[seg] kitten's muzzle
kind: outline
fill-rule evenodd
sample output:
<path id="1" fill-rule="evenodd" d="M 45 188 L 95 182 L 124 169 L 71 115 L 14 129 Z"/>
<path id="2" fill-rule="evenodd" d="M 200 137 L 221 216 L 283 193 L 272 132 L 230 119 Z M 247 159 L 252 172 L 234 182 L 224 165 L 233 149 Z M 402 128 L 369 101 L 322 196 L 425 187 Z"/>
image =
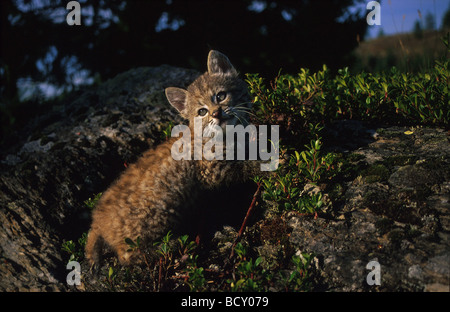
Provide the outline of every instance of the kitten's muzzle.
<path id="1" fill-rule="evenodd" d="M 223 114 L 222 109 L 220 106 L 219 108 L 212 112 L 211 116 L 214 118 L 221 119 Z"/>
<path id="2" fill-rule="evenodd" d="M 232 116 L 227 114 L 227 112 L 225 111 L 220 107 L 211 113 L 211 117 L 215 119 L 214 123 L 224 129 L 225 129 L 225 126 L 230 124 L 234 124 L 235 123 L 230 123 Z"/>

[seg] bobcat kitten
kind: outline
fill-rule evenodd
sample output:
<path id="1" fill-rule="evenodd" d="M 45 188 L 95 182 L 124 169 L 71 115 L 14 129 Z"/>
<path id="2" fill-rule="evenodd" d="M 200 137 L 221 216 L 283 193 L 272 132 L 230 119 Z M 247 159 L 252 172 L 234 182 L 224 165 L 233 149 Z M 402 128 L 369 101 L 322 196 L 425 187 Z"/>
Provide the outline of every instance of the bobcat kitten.
<path id="1" fill-rule="evenodd" d="M 91 265 L 99 262 L 103 245 L 107 244 L 113 249 L 122 264 L 128 264 L 134 261 L 136 257 L 125 242 L 125 237 L 134 240 L 140 236 L 142 243 L 147 244 L 161 237 L 170 230 L 177 229 L 183 231 L 193 224 L 190 220 L 199 219 L 197 200 L 206 192 L 231 183 L 247 180 L 260 172 L 260 163 L 256 161 L 202 160 L 174 160 L 171 154 L 172 145 L 180 138 L 172 138 L 154 149 L 146 151 L 135 164 L 131 164 L 118 180 L 104 193 L 92 215 L 92 223 L 86 246 L 86 256 Z M 213 50 L 209 52 L 207 64 L 208 70 L 194 81 L 186 90 L 172 87 L 165 89 L 167 99 L 189 123 L 192 135 L 194 117 L 201 117 L 203 129 L 217 125 L 224 129 L 226 125 L 248 124 L 248 113 L 251 103 L 246 84 L 238 77 L 238 73 L 224 54 Z"/>

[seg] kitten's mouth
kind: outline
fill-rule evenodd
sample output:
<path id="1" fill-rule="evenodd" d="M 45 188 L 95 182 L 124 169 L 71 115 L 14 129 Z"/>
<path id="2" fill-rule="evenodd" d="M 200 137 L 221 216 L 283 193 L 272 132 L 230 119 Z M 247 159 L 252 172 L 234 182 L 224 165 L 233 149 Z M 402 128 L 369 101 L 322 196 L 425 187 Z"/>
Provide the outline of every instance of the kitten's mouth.
<path id="1" fill-rule="evenodd" d="M 227 125 L 235 125 L 236 122 L 232 116 L 230 116 L 225 118 L 223 117 L 220 119 L 216 121 L 216 124 L 220 126 L 221 128 L 225 130 Z"/>
<path id="2" fill-rule="evenodd" d="M 218 125 L 222 128 L 225 129 L 225 128 L 228 123 L 228 120 L 230 119 L 222 119 L 218 121 Z"/>
<path id="3" fill-rule="evenodd" d="M 212 118 L 209 123 L 211 126 L 215 125 L 220 127 L 224 130 L 226 130 L 226 126 L 228 125 L 232 125 L 235 126 L 238 122 L 238 120 L 233 116 L 227 115 L 223 115 L 219 118 Z"/>

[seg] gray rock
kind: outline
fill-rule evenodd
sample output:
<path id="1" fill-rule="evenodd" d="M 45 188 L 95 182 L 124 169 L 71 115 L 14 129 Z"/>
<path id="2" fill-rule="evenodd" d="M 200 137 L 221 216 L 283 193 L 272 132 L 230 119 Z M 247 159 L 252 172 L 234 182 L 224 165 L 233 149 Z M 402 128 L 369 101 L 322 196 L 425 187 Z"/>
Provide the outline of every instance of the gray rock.
<path id="1" fill-rule="evenodd" d="M 365 163 L 367 169 L 359 172 L 357 177 L 346 182 L 343 207 L 333 215 L 321 215 L 316 219 L 291 213 L 289 223 L 292 230 L 290 241 L 292 245 L 304 252 L 312 253 L 320 260 L 319 273 L 324 276 L 322 289 L 334 291 L 449 291 L 449 285 L 450 250 L 449 235 L 449 188 L 450 153 L 447 134 L 439 129 L 417 128 L 412 135 L 406 135 L 407 128 L 397 127 L 377 128 L 378 134 L 373 142 L 358 148 L 355 153 L 364 156 L 359 158 L 358 164 Z M 375 258 L 380 264 L 381 285 L 369 285 L 366 280 L 370 270 L 366 270 L 366 265 Z M 356 131 L 364 132 L 359 126 Z"/>
<path id="2" fill-rule="evenodd" d="M 88 229 L 90 210 L 82 203 L 93 195 L 103 190 L 124 170 L 127 163 L 132 162 L 145 150 L 161 141 L 161 131 L 170 121 L 181 122 L 165 99 L 164 88 L 170 86 L 185 87 L 198 76 L 198 72 L 167 66 L 150 68 L 139 68 L 131 70 L 88 90 L 71 94 L 59 105 L 30 121 L 27 132 L 22 134 L 26 139 L 11 146 L 2 147 L 0 157 L 0 252 L 0 291 L 43 291 L 66 290 L 66 275 L 70 272 L 66 269 L 67 257 L 60 248 L 65 240 L 76 240 Z"/>

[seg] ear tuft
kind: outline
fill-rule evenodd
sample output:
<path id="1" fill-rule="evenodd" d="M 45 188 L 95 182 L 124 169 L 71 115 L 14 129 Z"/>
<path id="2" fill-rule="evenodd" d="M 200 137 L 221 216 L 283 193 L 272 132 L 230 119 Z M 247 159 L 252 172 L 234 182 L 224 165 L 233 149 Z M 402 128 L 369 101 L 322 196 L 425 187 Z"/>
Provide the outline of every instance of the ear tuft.
<path id="1" fill-rule="evenodd" d="M 165 93 L 168 100 L 170 104 L 174 107 L 183 115 L 184 111 L 186 107 L 187 97 L 187 91 L 183 89 L 174 87 L 169 87 L 165 89 Z"/>
<path id="2" fill-rule="evenodd" d="M 228 57 L 221 53 L 217 51 L 213 50 L 211 50 L 208 55 L 208 62 L 207 60 L 208 72 L 210 74 L 230 74 L 237 75 L 237 72 L 229 60 Z"/>

